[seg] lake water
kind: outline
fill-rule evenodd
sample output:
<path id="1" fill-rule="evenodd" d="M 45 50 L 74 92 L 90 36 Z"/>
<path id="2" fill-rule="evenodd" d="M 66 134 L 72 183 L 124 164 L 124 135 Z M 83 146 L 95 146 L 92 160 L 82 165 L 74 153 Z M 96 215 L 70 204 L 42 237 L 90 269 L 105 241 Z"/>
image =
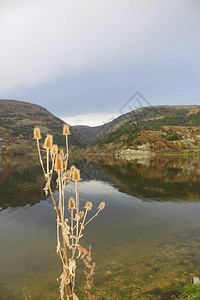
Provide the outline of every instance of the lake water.
<path id="1" fill-rule="evenodd" d="M 91 244 L 93 259 L 96 263 L 93 293 L 97 299 L 171 299 L 171 295 L 177 295 L 178 288 L 191 280 L 193 276 L 200 276 L 200 159 L 159 157 L 152 159 L 141 159 L 131 162 L 106 160 L 102 161 L 77 161 L 76 165 L 81 171 L 82 180 L 79 185 L 80 197 L 82 205 L 87 201 L 93 201 L 93 212 L 102 200 L 106 203 L 105 210 L 87 227 L 82 244 L 88 248 Z M 40 166 L 30 158 L 22 157 L 14 158 L 1 158 L 0 167 L 0 299 L 48 299 L 59 299 L 59 283 L 56 279 L 60 276 L 61 268 L 59 257 L 55 254 L 56 242 L 56 230 L 55 213 L 50 198 L 45 199 L 42 190 L 44 182 Z M 84 285 L 83 268 L 81 264 L 77 273 L 76 292 L 80 299 L 86 299 L 83 289 Z M 69 185 L 65 195 L 73 196 L 73 186 Z M 57 193 L 55 189 L 55 198 Z"/>

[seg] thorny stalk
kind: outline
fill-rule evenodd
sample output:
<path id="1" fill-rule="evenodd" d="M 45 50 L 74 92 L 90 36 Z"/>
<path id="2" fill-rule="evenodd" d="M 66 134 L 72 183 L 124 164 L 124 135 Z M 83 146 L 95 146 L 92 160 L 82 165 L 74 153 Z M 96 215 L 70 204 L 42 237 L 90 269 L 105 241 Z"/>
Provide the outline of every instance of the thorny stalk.
<path id="1" fill-rule="evenodd" d="M 66 148 L 64 153 L 62 149 L 58 149 L 58 145 L 53 145 L 53 137 L 48 134 L 44 141 L 43 147 L 46 151 L 46 167 L 45 169 L 41 153 L 39 140 L 41 139 L 40 129 L 37 126 L 34 130 L 34 138 L 36 139 L 39 159 L 46 183 L 44 189 L 46 197 L 50 193 L 57 216 L 57 244 L 56 251 L 60 258 L 62 265 L 62 273 L 60 277 L 60 298 L 63 300 L 77 300 L 78 298 L 74 292 L 75 282 L 75 274 L 77 265 L 76 261 L 79 257 L 83 261 L 85 268 L 84 272 L 86 277 L 85 293 L 86 293 L 89 299 L 94 299 L 91 293 L 91 289 L 93 281 L 95 263 L 91 263 L 91 247 L 87 250 L 80 245 L 80 240 L 83 236 L 83 232 L 85 228 L 99 213 L 104 208 L 105 204 L 104 202 L 100 203 L 97 211 L 87 222 L 86 220 L 89 212 L 92 208 L 92 202 L 87 202 L 84 207 L 85 211 L 80 211 L 80 201 L 79 196 L 78 183 L 81 179 L 79 170 L 73 166 L 69 169 L 68 168 L 69 151 L 68 146 L 68 137 L 70 133 L 68 125 L 63 125 L 63 133 L 65 137 Z M 57 184 L 59 197 L 57 205 L 51 186 L 53 172 L 57 173 Z M 65 199 L 65 189 L 71 181 L 74 185 L 75 198 Z M 66 216 L 65 206 L 68 202 L 69 220 Z"/>

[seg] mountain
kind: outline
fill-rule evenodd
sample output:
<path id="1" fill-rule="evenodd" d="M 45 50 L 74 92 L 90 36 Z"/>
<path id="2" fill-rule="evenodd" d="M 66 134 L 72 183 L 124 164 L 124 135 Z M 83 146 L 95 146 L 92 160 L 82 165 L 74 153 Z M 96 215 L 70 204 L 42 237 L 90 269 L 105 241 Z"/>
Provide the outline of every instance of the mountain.
<path id="1" fill-rule="evenodd" d="M 181 149 L 200 149 L 200 105 L 189 105 L 164 106 L 155 106 L 143 107 L 122 115 L 112 121 L 100 126 L 93 127 L 87 126 L 70 126 L 70 146 L 76 146 L 80 148 L 88 148 L 82 153 L 110 153 L 123 151 L 129 149 L 134 150 L 161 151 L 178 151 Z M 33 128 L 39 125 L 43 138 L 48 132 L 54 135 L 54 142 L 60 145 L 64 144 L 64 138 L 62 134 L 63 121 L 44 108 L 38 105 L 20 101 L 12 100 L 0 100 L 0 146 L 5 148 L 6 152 L 16 145 L 22 145 L 23 150 L 24 145 L 33 145 Z"/>
<path id="2" fill-rule="evenodd" d="M 186 155 L 200 155 L 200 105 L 177 105 L 175 106 L 161 106 L 143 107 L 120 116 L 112 121 L 101 126 L 95 127 L 77 126 L 76 130 L 80 132 L 88 141 L 90 145 L 84 152 L 86 156 L 91 154 L 98 155 L 103 154 L 120 156 L 124 158 L 131 159 L 137 155 L 152 155 L 164 153 L 178 153 Z"/>
<path id="3" fill-rule="evenodd" d="M 54 134 L 54 143 L 60 144 L 64 143 L 64 138 L 62 134 L 62 129 L 64 122 L 44 108 L 38 105 L 27 102 L 12 100 L 0 100 L 0 136 L 1 144 L 7 145 L 8 144 L 31 144 L 33 141 L 33 129 L 35 126 L 39 126 L 43 137 L 48 133 Z M 78 134 L 74 128 L 70 126 L 70 145 L 75 145 L 79 147 L 84 146 L 84 139 Z"/>
<path id="4" fill-rule="evenodd" d="M 77 125 L 73 126 L 86 140 L 86 141 L 90 142 L 94 142 L 99 139 L 105 137 L 105 135 L 106 135 L 120 127 L 125 122 L 130 118 L 133 113 L 134 112 L 130 112 L 130 113 L 122 115 L 109 122 L 99 126 L 94 126 L 94 127 L 82 125 Z"/>
<path id="5" fill-rule="evenodd" d="M 166 125 L 179 126 L 183 125 L 188 126 L 200 125 L 200 105 L 180 105 L 168 106 L 162 105 L 164 106 L 158 106 L 144 107 L 137 109 L 125 114 L 121 115 L 110 122 L 104 124 L 100 126 L 93 127 L 87 126 L 83 126 L 79 125 L 73 127 L 87 140 L 93 142 L 106 137 L 107 142 L 112 140 L 114 133 L 119 132 L 125 134 L 127 131 L 127 135 L 134 131 L 138 127 L 144 126 L 155 127 L 161 125 Z"/>

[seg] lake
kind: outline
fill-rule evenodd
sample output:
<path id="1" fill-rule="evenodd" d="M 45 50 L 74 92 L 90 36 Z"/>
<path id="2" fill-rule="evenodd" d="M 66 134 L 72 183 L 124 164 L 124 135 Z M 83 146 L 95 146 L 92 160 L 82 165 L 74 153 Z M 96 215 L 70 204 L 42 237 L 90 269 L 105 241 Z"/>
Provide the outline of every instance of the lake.
<path id="1" fill-rule="evenodd" d="M 96 265 L 93 292 L 97 299 L 171 299 L 172 295 L 178 295 L 178 288 L 188 282 L 195 276 L 200 277 L 200 159 L 168 157 L 141 158 L 131 162 L 107 159 L 91 161 L 82 160 L 74 163 L 80 169 L 82 180 L 79 185 L 81 206 L 87 201 L 93 201 L 93 213 L 100 202 L 104 201 L 106 206 L 102 213 L 92 222 L 87 227 L 82 243 L 84 247 L 92 246 L 92 255 Z M 61 265 L 58 257 L 55 252 L 56 244 L 56 216 L 50 198 L 45 199 L 42 189 L 44 184 L 41 168 L 33 158 L 22 157 L 1 157 L 0 166 L 0 299 L 59 299 L 59 283 L 57 279 L 61 273 Z M 84 280 L 83 267 L 80 263 L 77 273 L 76 292 L 80 299 L 87 299 L 84 293 Z M 73 185 L 69 184 L 65 194 L 69 197 L 73 195 Z M 57 198 L 57 190 L 53 190 Z"/>

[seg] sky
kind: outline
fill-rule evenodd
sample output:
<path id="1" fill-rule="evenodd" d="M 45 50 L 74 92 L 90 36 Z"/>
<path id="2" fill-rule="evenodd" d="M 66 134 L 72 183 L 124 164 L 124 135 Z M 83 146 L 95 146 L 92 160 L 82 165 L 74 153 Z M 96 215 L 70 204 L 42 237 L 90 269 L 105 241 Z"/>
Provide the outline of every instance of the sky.
<path id="1" fill-rule="evenodd" d="M 200 104 L 200 0 L 58 0 L 0 0 L 0 99 L 12 99 L 31 102 L 42 106 L 71 125 L 78 125 L 82 124 L 93 126 L 100 125 L 123 113 L 142 106 L 157 105 Z"/>

